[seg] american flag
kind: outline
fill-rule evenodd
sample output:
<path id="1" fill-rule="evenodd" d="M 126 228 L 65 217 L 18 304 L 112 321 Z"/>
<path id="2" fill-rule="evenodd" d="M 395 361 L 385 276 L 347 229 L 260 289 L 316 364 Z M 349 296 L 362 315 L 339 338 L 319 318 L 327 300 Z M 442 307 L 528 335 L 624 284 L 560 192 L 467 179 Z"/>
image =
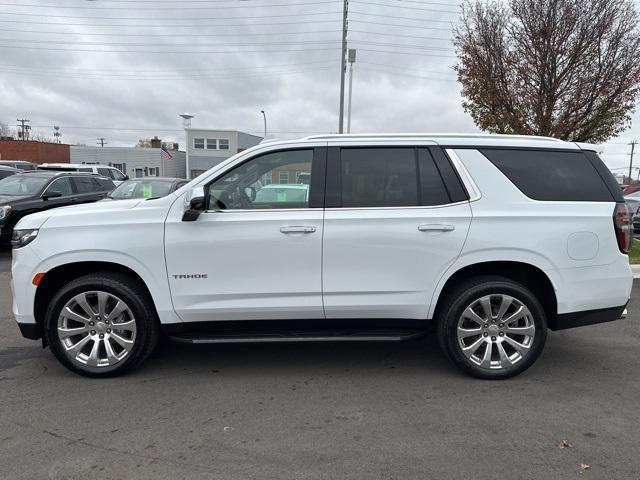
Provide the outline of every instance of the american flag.
<path id="1" fill-rule="evenodd" d="M 160 156 L 163 158 L 168 159 L 172 159 L 172 157 L 171 153 L 167 150 L 165 146 L 163 145 L 161 148 Z"/>

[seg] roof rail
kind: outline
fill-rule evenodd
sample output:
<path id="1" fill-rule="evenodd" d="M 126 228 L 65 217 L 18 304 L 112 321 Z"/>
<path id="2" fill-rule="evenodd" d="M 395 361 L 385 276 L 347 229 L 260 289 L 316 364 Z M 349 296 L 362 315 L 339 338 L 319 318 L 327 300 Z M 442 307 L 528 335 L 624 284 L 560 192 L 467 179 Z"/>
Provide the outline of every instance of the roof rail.
<path id="1" fill-rule="evenodd" d="M 374 134 L 329 134 L 308 136 L 303 139 L 308 140 L 324 140 L 345 138 L 346 139 L 381 138 L 395 138 L 399 139 L 408 138 L 419 138 L 438 139 L 461 138 L 478 139 L 485 138 L 495 138 L 519 140 L 548 141 L 561 142 L 565 141 L 551 137 L 522 135 L 492 134 L 466 134 L 444 133 L 428 134 L 430 133 L 396 133 L 384 134 L 376 133 Z"/>

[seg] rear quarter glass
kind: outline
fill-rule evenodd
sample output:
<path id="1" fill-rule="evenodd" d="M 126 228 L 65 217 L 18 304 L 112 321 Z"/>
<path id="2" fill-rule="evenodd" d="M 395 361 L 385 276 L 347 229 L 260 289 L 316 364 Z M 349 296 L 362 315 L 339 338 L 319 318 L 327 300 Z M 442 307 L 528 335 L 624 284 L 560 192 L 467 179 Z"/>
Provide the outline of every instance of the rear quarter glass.
<path id="1" fill-rule="evenodd" d="M 583 151 L 536 150 L 516 149 L 480 149 L 481 153 L 495 165 L 511 182 L 529 198 L 542 201 L 580 201 L 613 202 L 615 198 L 602 175 Z"/>

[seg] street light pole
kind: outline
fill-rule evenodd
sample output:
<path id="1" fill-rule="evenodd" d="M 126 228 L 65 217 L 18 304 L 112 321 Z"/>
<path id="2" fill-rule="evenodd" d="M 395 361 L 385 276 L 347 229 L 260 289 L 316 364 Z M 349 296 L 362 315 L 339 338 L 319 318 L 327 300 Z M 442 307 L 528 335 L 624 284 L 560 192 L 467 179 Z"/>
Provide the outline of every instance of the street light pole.
<path id="1" fill-rule="evenodd" d="M 353 71 L 353 66 L 356 60 L 356 49 L 348 49 L 348 60 L 350 65 L 349 82 L 349 97 L 348 104 L 347 127 L 347 133 L 351 133 L 351 120 L 352 98 Z"/>
<path id="2" fill-rule="evenodd" d="M 189 140 L 188 129 L 191 125 L 191 121 L 194 116 L 188 113 L 184 113 L 179 115 L 183 120 L 183 127 L 185 130 L 185 150 L 186 154 L 185 159 L 186 179 L 190 179 L 191 175 L 190 176 L 189 159 L 189 148 L 190 150 Z"/>
<path id="3" fill-rule="evenodd" d="M 264 110 L 262 110 L 260 111 L 263 116 L 264 122 L 264 138 L 266 141 L 267 133 L 267 123 L 266 114 Z"/>
<path id="4" fill-rule="evenodd" d="M 343 9 L 343 26 L 342 37 L 341 60 L 341 69 L 340 92 L 339 119 L 339 133 L 342 134 L 344 130 L 343 126 L 344 122 L 344 100 L 345 78 L 346 66 L 347 44 L 347 34 L 348 0 L 344 0 Z"/>

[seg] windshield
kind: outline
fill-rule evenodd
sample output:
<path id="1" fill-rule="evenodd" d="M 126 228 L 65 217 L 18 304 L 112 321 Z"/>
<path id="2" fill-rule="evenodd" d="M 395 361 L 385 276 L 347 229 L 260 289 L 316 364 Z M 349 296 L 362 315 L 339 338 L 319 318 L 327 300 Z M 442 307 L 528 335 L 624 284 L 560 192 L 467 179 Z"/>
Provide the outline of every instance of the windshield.
<path id="1" fill-rule="evenodd" d="M 0 195 L 20 196 L 29 195 L 34 195 L 40 191 L 49 181 L 49 177 L 40 177 L 27 174 L 25 175 L 14 175 L 0 180 Z"/>
<path id="2" fill-rule="evenodd" d="M 123 183 L 111 192 L 110 197 L 116 199 L 150 198 L 154 198 L 166 196 L 170 192 L 172 183 L 158 180 L 145 180 L 141 181 L 135 180 L 131 180 Z"/>

